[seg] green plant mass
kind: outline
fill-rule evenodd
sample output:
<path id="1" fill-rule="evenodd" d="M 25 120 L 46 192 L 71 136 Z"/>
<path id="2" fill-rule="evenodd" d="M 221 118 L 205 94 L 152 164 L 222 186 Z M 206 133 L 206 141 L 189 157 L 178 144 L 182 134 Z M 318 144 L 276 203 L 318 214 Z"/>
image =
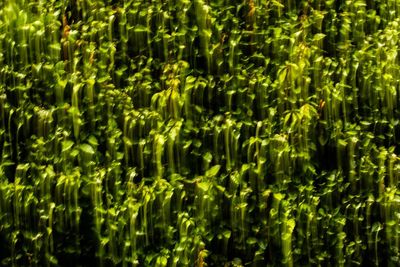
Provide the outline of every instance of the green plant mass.
<path id="1" fill-rule="evenodd" d="M 175 267 L 238 266 L 400 266 L 400 0 L 0 0 L 0 266 L 67 266 L 138 266 Z"/>

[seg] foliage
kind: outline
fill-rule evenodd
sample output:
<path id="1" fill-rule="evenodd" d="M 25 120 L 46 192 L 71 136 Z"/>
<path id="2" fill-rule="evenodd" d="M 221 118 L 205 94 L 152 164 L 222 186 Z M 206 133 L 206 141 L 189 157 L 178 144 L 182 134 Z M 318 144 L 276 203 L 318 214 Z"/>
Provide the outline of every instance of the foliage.
<path id="1" fill-rule="evenodd" d="M 5 266 L 246 266 L 400 266 L 400 200 L 399 119 L 400 83 L 400 0 L 351 0 L 345 1 L 295 0 L 193 0 L 146 1 L 140 0 L 6 0 L 0 3 L 0 263 Z"/>

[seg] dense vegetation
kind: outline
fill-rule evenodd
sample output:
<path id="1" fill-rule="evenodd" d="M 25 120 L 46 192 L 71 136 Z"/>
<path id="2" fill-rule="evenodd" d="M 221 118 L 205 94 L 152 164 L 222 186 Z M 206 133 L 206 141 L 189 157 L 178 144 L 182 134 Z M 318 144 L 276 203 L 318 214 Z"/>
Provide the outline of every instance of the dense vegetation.
<path id="1" fill-rule="evenodd" d="M 0 7 L 0 264 L 6 266 L 335 266 L 400 266 L 400 162 L 399 157 L 400 119 L 400 0 L 67 0 L 2 0 Z"/>

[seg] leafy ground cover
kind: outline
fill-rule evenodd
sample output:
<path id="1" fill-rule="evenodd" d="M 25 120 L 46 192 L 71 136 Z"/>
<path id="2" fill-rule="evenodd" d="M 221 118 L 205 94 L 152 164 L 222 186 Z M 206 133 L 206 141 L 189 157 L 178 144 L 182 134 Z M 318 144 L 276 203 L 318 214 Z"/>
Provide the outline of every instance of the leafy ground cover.
<path id="1" fill-rule="evenodd" d="M 400 162 L 399 157 L 400 119 L 400 1 L 394 0 L 239 0 L 31 0 L 3 0 L 0 6 L 0 263 L 6 266 L 400 266 Z"/>

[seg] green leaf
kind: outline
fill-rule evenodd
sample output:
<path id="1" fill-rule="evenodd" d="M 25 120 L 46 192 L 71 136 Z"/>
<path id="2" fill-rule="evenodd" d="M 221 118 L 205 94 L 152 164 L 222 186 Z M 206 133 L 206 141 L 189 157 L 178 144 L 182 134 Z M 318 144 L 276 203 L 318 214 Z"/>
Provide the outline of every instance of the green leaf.
<path id="1" fill-rule="evenodd" d="M 95 154 L 95 152 L 92 146 L 88 144 L 82 144 L 81 146 L 80 144 L 80 149 L 84 152 L 91 155 Z"/>
<path id="2" fill-rule="evenodd" d="M 207 152 L 207 153 L 203 155 L 203 159 L 207 162 L 210 163 L 212 161 L 212 157 L 213 158 L 211 153 L 209 152 Z"/>
<path id="3" fill-rule="evenodd" d="M 63 141 L 62 144 L 62 152 L 65 152 L 71 149 L 74 144 L 74 142 L 70 140 L 65 140 L 67 141 Z"/>
<path id="4" fill-rule="evenodd" d="M 253 237 L 249 237 L 246 241 L 247 244 L 249 245 L 253 245 L 257 243 L 257 239 Z"/>
<path id="5" fill-rule="evenodd" d="M 97 147 L 99 145 L 96 137 L 92 135 L 90 135 L 88 139 L 89 144 L 95 147 Z"/>
<path id="6" fill-rule="evenodd" d="M 207 192 L 208 191 L 210 187 L 210 183 L 206 182 L 202 182 L 200 183 L 199 184 L 198 182 L 197 187 L 203 191 L 203 192 Z"/>
<path id="7" fill-rule="evenodd" d="M 326 35 L 322 33 L 317 33 L 318 34 L 315 34 L 313 39 L 315 40 L 313 41 L 319 41 L 326 37 Z"/>
<path id="8" fill-rule="evenodd" d="M 221 165 L 216 165 L 210 168 L 210 169 L 206 171 L 205 176 L 210 177 L 215 177 L 218 173 L 221 167 Z"/>

